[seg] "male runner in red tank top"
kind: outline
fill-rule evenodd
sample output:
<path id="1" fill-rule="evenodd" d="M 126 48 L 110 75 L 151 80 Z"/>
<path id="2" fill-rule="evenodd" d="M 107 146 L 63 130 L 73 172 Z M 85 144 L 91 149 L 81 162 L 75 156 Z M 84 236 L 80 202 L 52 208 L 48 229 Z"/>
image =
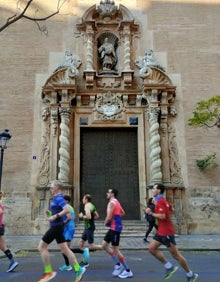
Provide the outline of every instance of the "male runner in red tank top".
<path id="1" fill-rule="evenodd" d="M 107 214 L 104 222 L 105 226 L 110 227 L 106 234 L 103 241 L 102 246 L 111 257 L 115 264 L 114 270 L 112 273 L 113 276 L 117 276 L 120 278 L 129 278 L 134 276 L 127 264 L 123 255 L 119 249 L 120 235 L 122 231 L 123 227 L 122 220 L 122 216 L 126 214 L 120 203 L 117 199 L 118 191 L 115 189 L 110 189 L 107 193 L 107 198 L 109 201 L 107 208 Z M 112 247 L 109 246 L 109 243 L 111 243 Z"/>

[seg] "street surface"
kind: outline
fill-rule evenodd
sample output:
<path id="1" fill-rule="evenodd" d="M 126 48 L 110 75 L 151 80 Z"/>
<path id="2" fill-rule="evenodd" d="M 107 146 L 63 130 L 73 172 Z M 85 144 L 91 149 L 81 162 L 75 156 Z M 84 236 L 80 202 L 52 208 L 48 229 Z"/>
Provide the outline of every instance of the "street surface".
<path id="1" fill-rule="evenodd" d="M 43 273 L 43 267 L 40 256 L 37 252 L 26 252 L 22 251 L 16 255 L 16 260 L 20 263 L 13 273 L 6 273 L 8 266 L 8 259 L 4 258 L 0 258 L 0 282 L 37 282 L 41 277 Z M 126 258 L 128 264 L 134 274 L 134 278 L 126 278 L 131 282 L 143 282 L 148 281 L 155 282 L 159 282 L 163 281 L 164 269 L 162 264 L 160 263 L 146 251 L 135 250 L 129 251 L 127 250 L 122 252 Z M 219 252 L 217 251 L 187 251 L 182 253 L 188 261 L 191 267 L 191 269 L 199 274 L 198 282 L 214 282 L 220 281 Z M 94 282 L 108 282 L 127 281 L 116 277 L 112 277 L 111 273 L 113 269 L 113 263 L 110 257 L 103 251 L 95 252 L 90 255 L 90 265 L 88 268 L 81 281 Z M 58 270 L 59 266 L 63 265 L 63 258 L 61 254 L 56 252 L 51 252 L 51 258 L 54 269 L 57 271 L 57 276 L 51 281 L 58 282 L 74 282 L 74 271 L 66 272 L 62 272 Z M 186 282 L 185 273 L 180 267 L 174 275 L 169 281 L 172 282 Z M 164 251 L 168 258 L 170 258 L 169 252 Z M 78 253 L 77 256 L 78 260 L 81 261 L 81 257 Z"/>

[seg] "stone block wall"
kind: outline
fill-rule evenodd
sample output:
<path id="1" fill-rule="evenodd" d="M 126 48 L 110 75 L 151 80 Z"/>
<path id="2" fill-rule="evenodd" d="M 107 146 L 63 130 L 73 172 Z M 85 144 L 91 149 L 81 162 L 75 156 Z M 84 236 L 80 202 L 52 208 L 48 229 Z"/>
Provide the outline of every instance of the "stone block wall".
<path id="1" fill-rule="evenodd" d="M 178 114 L 174 122 L 186 195 L 189 233 L 220 233 L 218 219 L 220 202 L 219 195 L 219 167 L 209 169 L 202 171 L 196 167 L 195 161 L 213 152 L 217 153 L 217 163 L 220 163 L 219 137 L 220 133 L 219 129 L 211 129 L 207 130 L 190 128 L 187 123 L 197 102 L 219 94 L 219 82 L 220 6 L 216 1 L 197 0 L 183 1 L 131 0 L 133 1 L 117 0 L 116 5 L 122 4 L 128 8 L 141 26 L 141 34 L 136 40 L 136 57 L 142 56 L 147 48 L 152 48 L 158 61 L 165 65 L 167 74 L 173 78 L 173 82 L 177 87 L 176 106 Z M 7 191 L 5 201 L 6 209 L 5 220 L 7 224 L 7 232 L 11 234 L 32 234 L 34 230 L 33 202 L 36 188 L 40 137 L 41 129 L 40 125 L 41 115 L 41 91 L 43 84 L 60 61 L 54 58 L 61 58 L 66 50 L 71 50 L 85 61 L 84 39 L 76 31 L 76 26 L 83 14 L 91 6 L 100 2 L 94 1 L 71 0 L 66 3 L 62 15 L 54 17 L 47 22 L 48 36 L 41 34 L 34 24 L 25 20 L 21 20 L 1 32 L 0 41 L 1 50 L 0 55 L 1 66 L 0 73 L 1 107 L 0 116 L 1 131 L 8 127 L 12 135 L 8 148 L 5 152 L 3 169 L 2 190 Z M 0 1 L 2 8 L 2 18 L 7 17 L 14 7 L 14 0 Z M 55 8 L 49 2 L 38 0 L 39 8 L 50 11 Z"/>

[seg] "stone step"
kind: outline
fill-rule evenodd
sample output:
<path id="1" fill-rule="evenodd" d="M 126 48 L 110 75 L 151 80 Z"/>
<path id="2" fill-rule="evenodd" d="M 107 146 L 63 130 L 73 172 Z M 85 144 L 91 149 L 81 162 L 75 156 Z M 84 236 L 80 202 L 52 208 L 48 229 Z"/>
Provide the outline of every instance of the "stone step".
<path id="1" fill-rule="evenodd" d="M 121 235 L 123 237 L 143 237 L 144 233 L 145 234 L 147 226 L 146 220 L 140 221 L 142 220 L 137 220 L 139 221 L 123 221 L 123 231 Z M 103 221 L 96 221 L 96 224 L 95 237 L 101 237 L 103 238 L 108 229 L 108 228 L 104 226 Z M 81 237 L 81 235 L 84 229 L 84 223 L 80 221 L 76 225 L 76 231 L 74 237 L 77 238 Z"/>

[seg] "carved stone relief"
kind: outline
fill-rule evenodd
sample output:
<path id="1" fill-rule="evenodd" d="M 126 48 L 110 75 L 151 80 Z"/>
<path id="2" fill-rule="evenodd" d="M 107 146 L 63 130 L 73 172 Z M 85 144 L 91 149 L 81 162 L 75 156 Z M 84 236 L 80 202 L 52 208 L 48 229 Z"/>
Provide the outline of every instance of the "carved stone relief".
<path id="1" fill-rule="evenodd" d="M 98 117 L 99 119 L 108 120 L 114 120 L 118 119 L 123 111 L 125 111 L 125 109 L 121 98 L 121 94 L 118 93 L 114 94 L 110 92 L 103 94 L 98 94 L 95 102 L 95 106 L 94 111 L 96 111 L 98 113 Z"/>
<path id="2" fill-rule="evenodd" d="M 181 168 L 178 157 L 178 150 L 176 140 L 176 136 L 174 128 L 172 124 L 170 122 L 168 126 L 169 138 L 169 147 L 170 165 L 170 173 L 171 183 L 177 185 L 183 185 L 183 181 L 181 173 Z"/>

